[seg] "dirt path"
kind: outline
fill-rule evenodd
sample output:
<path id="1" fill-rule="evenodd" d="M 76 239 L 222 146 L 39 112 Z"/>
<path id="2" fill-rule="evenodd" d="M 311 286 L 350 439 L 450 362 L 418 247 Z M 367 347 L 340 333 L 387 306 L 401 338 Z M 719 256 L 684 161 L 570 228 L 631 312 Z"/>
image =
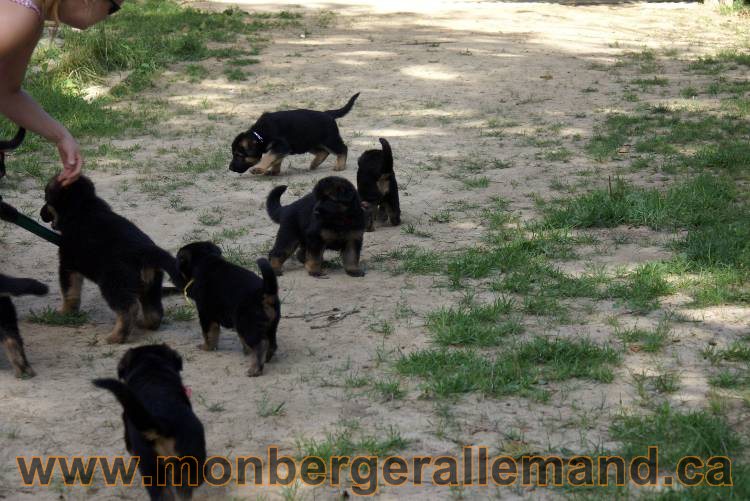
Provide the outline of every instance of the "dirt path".
<path id="1" fill-rule="evenodd" d="M 292 2 L 240 2 L 248 10 L 286 9 L 305 14 L 304 27 L 274 33 L 246 82 L 228 82 L 222 75 L 193 84 L 177 79 L 177 69 L 164 77 L 164 89 L 149 95 L 190 111 L 167 116 L 161 136 L 114 140 L 116 147 L 137 145 L 132 159 L 92 173 L 101 195 L 172 252 L 191 236 L 206 236 L 227 227 L 241 232 L 226 243 L 254 258 L 267 248 L 276 231 L 262 208 L 269 187 L 280 182 L 292 186 L 287 201 L 307 191 L 317 179 L 331 173 L 331 160 L 313 174 L 305 169 L 310 158 L 296 157 L 284 162 L 281 178 L 270 180 L 225 172 L 231 138 L 263 111 L 286 107 L 340 107 L 353 92 L 363 93 L 353 112 L 339 123 L 351 150 L 346 177 L 355 179 L 357 156 L 386 136 L 392 143 L 403 194 L 404 228 L 384 227 L 366 236 L 364 259 L 370 271 L 364 279 L 353 279 L 334 269 L 327 280 L 313 280 L 295 263 L 281 280 L 284 314 L 279 333 L 280 350 L 261 378 L 249 379 L 236 335 L 224 332 L 218 353 L 198 352 L 199 329 L 196 321 L 170 323 L 153 336 L 139 335 L 133 342 L 164 341 L 178 349 L 186 359 L 184 378 L 192 387 L 197 413 L 206 426 L 210 454 L 260 454 L 274 444 L 292 454 L 298 440 L 323 438 L 343 422 L 356 421 L 363 432 L 385 439 L 393 427 L 409 442 L 401 455 L 458 454 L 461 444 L 483 444 L 495 451 L 590 451 L 594 445 L 613 446 L 607 434 L 610 413 L 634 397 L 621 376 L 611 385 L 563 384 L 546 405 L 515 397 L 499 400 L 470 396 L 451 404 L 450 415 L 441 411 L 441 404 L 421 398 L 418 380 L 401 380 L 405 398 L 386 402 L 369 386 L 349 388 L 352 377 L 381 382 L 395 377 L 389 364 L 399 354 L 427 345 L 423 316 L 438 307 L 455 303 L 462 295 L 435 286 L 432 278 L 390 274 L 372 258 L 409 243 L 441 250 L 476 242 L 483 232 L 474 208 L 500 195 L 524 218 L 534 215 L 533 197 L 550 198 L 553 180 L 600 183 L 617 165 L 594 163 L 581 149 L 603 111 L 632 106 L 622 99 L 619 77 L 597 68 L 627 50 L 673 51 L 680 58 L 719 51 L 736 32 L 734 23 L 695 4 L 501 3 L 493 2 L 311 2 L 304 8 Z M 21 322 L 27 352 L 39 376 L 29 381 L 15 381 L 4 357 L 0 357 L 0 497 L 11 499 L 143 498 L 143 491 L 123 489 L 18 488 L 14 455 L 122 455 L 121 417 L 110 396 L 92 388 L 89 379 L 113 374 L 116 361 L 126 348 L 103 345 L 113 317 L 92 285 L 86 283 L 83 302 L 91 323 L 79 328 L 54 328 Z M 56 284 L 54 249 L 15 229 L 3 227 L 9 269 Z M 552 496 L 555 492 L 486 488 L 457 490 L 405 487 L 380 489 L 384 498 L 446 498 L 459 495 L 506 498 Z M 190 184 L 163 191 L 143 189 L 143 180 L 165 184 L 169 176 L 163 167 L 208 154 L 214 168 L 195 175 Z M 625 266 L 667 255 L 647 234 L 599 259 L 606 264 Z M 724 309 L 718 314 L 721 324 L 685 333 L 685 357 L 692 360 L 695 343 L 741 327 L 749 317 L 748 311 Z M 587 325 L 555 327 L 557 335 L 584 334 L 600 340 L 609 332 L 603 320 L 611 311 L 595 311 Z M 532 140 L 545 137 L 552 128 L 573 155 L 565 161 L 546 160 Z M 470 190 L 452 176 L 459 166 L 480 161 L 488 187 Z M 705 403 L 706 375 L 687 373 L 679 400 Z M 310 329 L 324 320 L 306 321 L 299 315 L 334 308 L 358 311 L 325 329 Z M 229 488 L 199 491 L 199 499 L 268 495 L 275 499 L 282 491 Z M 57 302 L 57 285 L 48 298 L 17 300 L 22 315 Z M 38 211 L 38 190 L 17 194 L 13 200 Z M 647 366 L 650 360 L 633 357 L 619 371 L 620 376 Z M 430 217 L 449 207 L 461 207 L 448 223 L 433 222 Z M 300 494 L 329 500 L 337 490 L 301 488 Z M 211 228 L 197 222 L 201 213 L 220 215 L 223 222 Z M 664 67 L 675 89 L 688 82 Z M 281 415 L 259 416 L 282 403 Z M 390 336 L 377 332 L 384 323 L 394 328 Z M 182 298 L 169 298 L 166 304 L 180 306 Z M 217 1 L 197 5 L 223 9 Z M 576 173 L 593 172 L 592 178 L 576 177 Z"/>

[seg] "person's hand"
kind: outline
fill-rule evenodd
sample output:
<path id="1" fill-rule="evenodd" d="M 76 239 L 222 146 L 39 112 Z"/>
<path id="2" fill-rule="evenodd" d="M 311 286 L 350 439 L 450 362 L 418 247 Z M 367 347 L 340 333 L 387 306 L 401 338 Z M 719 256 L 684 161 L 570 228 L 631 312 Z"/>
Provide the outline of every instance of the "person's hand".
<path id="1" fill-rule="evenodd" d="M 73 137 L 69 133 L 64 135 L 62 139 L 57 142 L 57 146 L 63 166 L 63 170 L 57 178 L 61 183 L 63 187 L 67 186 L 77 180 L 80 176 L 83 163 L 79 145 Z"/>

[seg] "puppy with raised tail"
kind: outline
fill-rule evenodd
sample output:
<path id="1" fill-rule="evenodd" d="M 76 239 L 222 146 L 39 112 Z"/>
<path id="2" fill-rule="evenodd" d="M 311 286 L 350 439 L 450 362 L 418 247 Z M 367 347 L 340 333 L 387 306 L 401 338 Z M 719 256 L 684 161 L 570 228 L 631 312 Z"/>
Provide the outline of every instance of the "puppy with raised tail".
<path id="1" fill-rule="evenodd" d="M 248 270 L 225 260 L 219 247 L 210 242 L 195 242 L 182 247 L 177 254 L 178 267 L 186 284 L 186 295 L 195 301 L 204 340 L 200 348 L 209 351 L 217 349 L 221 327 L 236 329 L 246 355 L 250 355 L 250 366 L 246 374 L 251 377 L 261 376 L 265 363 L 272 358 L 277 348 L 276 336 L 280 317 L 280 304 L 277 279 L 267 259 L 261 258 L 257 262 L 262 278 Z"/>
<path id="2" fill-rule="evenodd" d="M 189 396 L 180 376 L 183 366 L 181 356 L 166 344 L 142 346 L 128 350 L 120 360 L 117 370 L 118 379 L 94 379 L 93 385 L 111 391 L 123 407 L 124 438 L 127 451 L 132 455 L 140 458 L 138 466 L 142 476 L 151 480 L 146 488 L 152 500 L 174 499 L 174 493 L 181 499 L 190 499 L 193 490 L 203 483 L 203 468 L 206 457 L 205 435 L 203 425 L 193 411 Z M 180 458 L 180 462 L 174 465 L 174 470 L 168 475 L 167 463 L 159 458 Z M 187 476 L 182 468 L 183 464 L 187 465 Z"/>
<path id="3" fill-rule="evenodd" d="M 345 170 L 348 148 L 341 137 L 336 120 L 348 114 L 360 93 L 356 93 L 341 109 L 322 111 L 302 109 L 263 113 L 250 129 L 236 136 L 232 144 L 232 159 L 229 169 L 234 172 L 243 173 L 252 167 L 252 174 L 271 175 L 279 174 L 282 161 L 286 156 L 308 153 L 315 154 L 309 168 L 314 171 L 332 152 L 336 157 L 335 171 Z"/>
<path id="4" fill-rule="evenodd" d="M 268 194 L 266 206 L 270 218 L 279 225 L 276 240 L 270 254 L 271 265 L 277 275 L 281 275 L 284 262 L 297 250 L 297 257 L 311 276 L 322 276 L 323 253 L 327 248 L 340 251 L 346 273 L 351 276 L 360 277 L 365 274 L 359 264 L 365 226 L 365 217 L 360 198 L 354 185 L 346 179 L 334 175 L 319 180 L 312 192 L 289 205 L 282 206 L 279 199 L 288 187 L 280 186 L 275 188 Z"/>
<path id="5" fill-rule="evenodd" d="M 365 208 L 367 221 L 367 231 L 374 231 L 374 221 L 377 215 L 378 219 L 383 220 L 388 219 L 391 225 L 396 226 L 401 223 L 401 215 L 398 191 L 398 186 L 393 166 L 393 157 L 391 147 L 386 139 L 379 138 L 383 151 L 374 149 L 365 151 L 358 160 L 357 185 L 359 194 L 362 199 Z"/>

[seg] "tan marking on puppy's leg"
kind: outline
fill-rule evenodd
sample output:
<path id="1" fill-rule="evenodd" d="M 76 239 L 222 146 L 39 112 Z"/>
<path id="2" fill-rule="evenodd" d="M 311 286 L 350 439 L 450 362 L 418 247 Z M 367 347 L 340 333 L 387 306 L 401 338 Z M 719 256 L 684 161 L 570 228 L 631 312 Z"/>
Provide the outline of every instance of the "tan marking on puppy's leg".
<path id="1" fill-rule="evenodd" d="M 357 239 L 352 238 L 347 241 L 345 246 L 341 253 L 342 260 L 344 267 L 346 273 L 351 276 L 364 276 L 364 273 L 360 266 L 359 260 L 359 256 L 357 252 Z"/>
<path id="2" fill-rule="evenodd" d="M 309 249 L 307 249 L 305 264 L 305 268 L 310 276 L 323 276 L 322 267 L 322 252 L 312 251 Z"/>
<path id="3" fill-rule="evenodd" d="M 8 358 L 14 369 L 14 373 L 16 378 L 33 377 L 35 373 L 28 363 L 26 359 L 23 347 L 15 338 L 8 337 L 3 340 L 3 344 Z"/>
<path id="4" fill-rule="evenodd" d="M 210 326 L 207 332 L 203 332 L 203 336 L 205 341 L 202 345 L 199 345 L 199 348 L 205 351 L 213 351 L 217 350 L 220 334 L 220 325 L 214 322 Z"/>
<path id="5" fill-rule="evenodd" d="M 266 174 L 271 175 L 278 175 L 280 172 L 281 167 L 283 158 L 279 158 L 270 166 L 270 170 L 267 171 Z"/>
<path id="6" fill-rule="evenodd" d="M 270 259 L 270 263 L 272 268 L 277 276 L 281 276 L 283 272 L 282 269 L 284 261 L 285 260 L 279 257 L 271 257 Z"/>
<path id="7" fill-rule="evenodd" d="M 247 344 L 244 339 L 240 338 L 243 346 L 243 353 L 249 357 L 249 367 L 247 373 L 248 377 L 257 377 L 262 375 L 263 367 L 263 362 L 265 359 L 269 343 L 267 338 L 260 342 L 256 349 L 254 349 Z"/>
<path id="8" fill-rule="evenodd" d="M 63 303 L 60 312 L 66 314 L 77 312 L 80 307 L 82 286 L 83 284 L 83 277 L 80 273 L 74 272 L 69 273 L 70 287 L 65 291 L 63 291 Z"/>
<path id="9" fill-rule="evenodd" d="M 270 167 L 278 160 L 282 158 L 277 155 L 273 153 L 267 153 L 262 156 L 260 163 L 256 166 L 251 169 L 251 173 L 256 174 L 260 174 L 265 175 Z"/>
<path id="10" fill-rule="evenodd" d="M 334 167 L 334 171 L 340 171 L 346 169 L 347 155 L 348 154 L 344 153 L 342 154 L 338 154 L 336 160 L 336 166 Z"/>
<path id="11" fill-rule="evenodd" d="M 134 303 L 128 310 L 121 312 L 116 312 L 117 318 L 113 329 L 110 335 L 106 338 L 106 342 L 110 344 L 121 344 L 125 342 L 136 323 L 138 308 L 138 304 Z"/>
<path id="12" fill-rule="evenodd" d="M 315 151 L 315 155 L 310 165 L 310 170 L 314 170 L 323 162 L 324 162 L 329 155 L 329 151 L 321 150 L 316 152 Z"/>

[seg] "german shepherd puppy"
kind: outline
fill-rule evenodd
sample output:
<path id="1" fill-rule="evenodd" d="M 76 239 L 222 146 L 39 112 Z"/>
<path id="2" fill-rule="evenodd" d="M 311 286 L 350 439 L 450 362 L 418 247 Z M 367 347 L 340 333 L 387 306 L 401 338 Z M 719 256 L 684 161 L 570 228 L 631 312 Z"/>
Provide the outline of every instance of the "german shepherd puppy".
<path id="1" fill-rule="evenodd" d="M 6 169 L 4 161 L 6 152 L 13 150 L 20 146 L 23 141 L 26 132 L 24 128 L 19 128 L 15 136 L 11 140 L 5 141 L 0 141 L 0 179 L 6 175 Z"/>
<path id="2" fill-rule="evenodd" d="M 320 180 L 311 193 L 287 206 L 281 206 L 280 199 L 287 187 L 281 186 L 274 188 L 267 197 L 267 211 L 271 219 L 280 225 L 274 246 L 270 253 L 271 266 L 277 275 L 281 275 L 283 264 L 298 247 L 297 257 L 311 276 L 322 276 L 323 253 L 327 249 L 340 250 L 346 273 L 351 276 L 361 277 L 365 274 L 359 264 L 365 226 L 365 216 L 359 195 L 352 183 L 342 177 L 330 176 Z"/>
<path id="3" fill-rule="evenodd" d="M 265 362 L 271 359 L 277 348 L 276 336 L 280 315 L 277 279 L 268 261 L 264 258 L 258 259 L 257 263 L 262 275 L 262 279 L 252 272 L 225 260 L 219 247 L 210 242 L 195 242 L 182 247 L 177 254 L 178 266 L 183 280 L 187 283 L 186 294 L 195 301 L 205 342 L 198 347 L 206 351 L 217 350 L 220 327 L 236 329 L 246 355 L 251 355 L 250 367 L 246 373 L 251 377 L 261 376 Z"/>
<path id="4" fill-rule="evenodd" d="M 141 458 L 138 464 L 142 477 L 151 479 L 151 485 L 146 488 L 152 500 L 172 499 L 172 488 L 180 498 L 190 498 L 194 489 L 203 483 L 203 468 L 206 457 L 204 426 L 194 413 L 187 392 L 181 380 L 182 360 L 178 353 L 165 344 L 142 346 L 128 350 L 119 362 L 117 370 L 118 379 L 93 379 L 94 386 L 111 391 L 123 407 L 124 438 L 127 451 L 132 455 Z M 179 457 L 189 466 L 188 475 L 184 476 L 179 462 L 174 465 L 174 471 L 169 473 L 165 463 L 156 457 Z M 157 479 L 162 479 L 167 485 L 158 485 Z"/>
<path id="5" fill-rule="evenodd" d="M 374 222 L 377 211 L 379 219 L 384 220 L 386 215 L 393 227 L 401 223 L 398 187 L 393 167 L 393 159 L 391 147 L 386 139 L 379 138 L 383 150 L 367 150 L 358 159 L 357 185 L 359 194 L 364 204 L 367 222 L 367 231 L 374 231 Z"/>
<path id="6" fill-rule="evenodd" d="M 311 170 L 315 169 L 332 153 L 337 156 L 335 171 L 345 170 L 348 150 L 340 135 L 336 120 L 345 116 L 351 109 L 360 93 L 351 97 L 345 106 L 337 110 L 319 111 L 303 109 L 263 113 L 249 130 L 238 135 L 232 143 L 232 159 L 229 169 L 234 172 L 243 173 L 253 166 L 252 174 L 279 175 L 282 160 L 285 156 L 306 153 L 313 153 L 314 157 L 310 165 Z"/>
<path id="7" fill-rule="evenodd" d="M 82 177 L 64 189 L 54 177 L 45 188 L 45 204 L 41 210 L 41 218 L 61 233 L 59 275 L 63 298 L 62 313 L 77 311 L 80 306 L 81 290 L 84 277 L 96 283 L 109 307 L 115 312 L 117 318 L 113 331 L 107 339 L 108 343 L 124 343 L 136 324 L 139 302 L 143 313 L 143 327 L 150 330 L 158 330 L 163 316 L 162 297 L 163 270 L 167 272 L 176 286 L 181 287 L 175 258 L 159 247 L 130 221 L 112 211 L 109 205 L 96 195 L 94 185 L 89 178 Z"/>
<path id="8" fill-rule="evenodd" d="M 49 288 L 44 284 L 32 279 L 24 278 L 15 278 L 0 274 L 0 338 L 9 359 L 14 368 L 15 376 L 19 378 L 32 378 L 35 374 L 26 357 L 21 336 L 18 328 L 16 310 L 10 297 L 32 294 L 37 295 L 46 295 Z"/>

